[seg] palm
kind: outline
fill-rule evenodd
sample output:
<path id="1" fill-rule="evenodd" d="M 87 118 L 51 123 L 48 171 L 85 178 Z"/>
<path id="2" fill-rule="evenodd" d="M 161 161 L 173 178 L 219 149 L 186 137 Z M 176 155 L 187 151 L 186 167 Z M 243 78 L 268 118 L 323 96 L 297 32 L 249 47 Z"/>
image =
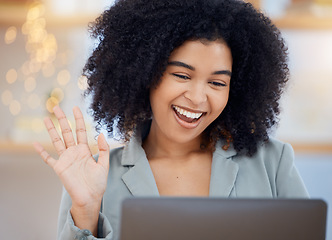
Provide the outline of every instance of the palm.
<path id="1" fill-rule="evenodd" d="M 80 205 L 84 205 L 84 202 L 81 201 L 87 198 L 84 196 L 89 196 L 92 198 L 98 198 L 98 196 L 102 196 L 105 190 L 108 171 L 102 166 L 95 161 L 91 155 L 88 145 L 80 144 L 69 148 L 61 155 L 59 159 L 54 166 L 54 170 L 60 178 L 64 185 L 64 186 L 74 202 L 78 203 Z"/>
<path id="2" fill-rule="evenodd" d="M 39 144 L 35 144 L 36 149 L 43 158 L 46 163 L 52 167 L 61 180 L 64 186 L 71 198 L 73 203 L 79 206 L 83 206 L 87 205 L 91 202 L 96 201 L 101 199 L 105 191 L 107 182 L 108 170 L 108 152 L 109 152 L 107 143 L 102 134 L 98 139 L 99 155 L 98 162 L 93 158 L 91 152 L 87 143 L 87 139 L 83 117 L 79 109 L 74 107 L 74 113 L 77 129 L 77 145 L 74 139 L 70 128 L 66 118 L 61 109 L 58 106 L 54 111 L 59 121 L 64 141 L 62 141 L 54 127 L 52 121 L 48 118 L 45 119 L 45 123 L 53 143 L 57 151 L 59 156 L 58 160 L 53 159 Z"/>

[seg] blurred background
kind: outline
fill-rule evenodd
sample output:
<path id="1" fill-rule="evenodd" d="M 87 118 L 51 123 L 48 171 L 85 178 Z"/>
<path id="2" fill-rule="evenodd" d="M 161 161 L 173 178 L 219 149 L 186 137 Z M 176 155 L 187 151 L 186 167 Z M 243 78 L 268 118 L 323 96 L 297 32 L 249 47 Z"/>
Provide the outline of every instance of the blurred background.
<path id="1" fill-rule="evenodd" d="M 0 0 L 0 176 L 0 232 L 3 239 L 15 239 L 36 240 L 56 238 L 58 209 L 61 197 L 62 185 L 52 171 L 33 150 L 32 141 L 39 141 L 55 156 L 46 131 L 43 125 L 43 117 L 48 116 L 52 117 L 52 107 L 58 104 L 63 108 L 73 126 L 72 106 L 80 106 L 86 116 L 90 142 L 93 150 L 96 146 L 94 124 L 88 113 L 89 99 L 83 99 L 82 94 L 86 86 L 86 79 L 80 76 L 85 62 L 95 45 L 89 37 L 87 30 L 88 23 L 94 20 L 104 9 L 113 4 L 113 0 Z M 291 80 L 282 103 L 283 110 L 279 127 L 273 134 L 282 140 L 292 144 L 295 151 L 296 164 L 312 198 L 320 198 L 332 205 L 332 0 L 252 0 L 253 4 L 267 14 L 281 30 L 289 48 Z M 328 235 L 327 239 L 332 239 L 332 213 L 329 209 Z M 111 146 L 117 145 L 116 141 L 108 140 Z"/>

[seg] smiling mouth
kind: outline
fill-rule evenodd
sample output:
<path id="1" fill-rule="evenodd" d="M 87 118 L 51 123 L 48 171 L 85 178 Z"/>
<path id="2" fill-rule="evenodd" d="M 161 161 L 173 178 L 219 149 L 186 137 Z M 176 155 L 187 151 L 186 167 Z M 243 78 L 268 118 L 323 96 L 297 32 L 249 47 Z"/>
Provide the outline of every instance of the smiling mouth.
<path id="1" fill-rule="evenodd" d="M 179 118 L 184 121 L 188 123 L 193 123 L 199 120 L 202 116 L 206 114 L 207 113 L 199 112 L 201 113 L 196 113 L 188 111 L 177 106 L 172 106 L 174 111 Z"/>

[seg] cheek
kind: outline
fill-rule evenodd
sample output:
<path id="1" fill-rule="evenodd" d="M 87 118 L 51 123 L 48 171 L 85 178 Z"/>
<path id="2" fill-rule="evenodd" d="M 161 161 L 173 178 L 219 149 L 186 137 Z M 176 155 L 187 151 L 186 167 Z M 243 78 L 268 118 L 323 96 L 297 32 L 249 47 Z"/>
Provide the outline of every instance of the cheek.
<path id="1" fill-rule="evenodd" d="M 228 100 L 228 92 L 226 95 L 226 93 L 221 96 L 219 95 L 214 97 L 216 98 L 214 100 L 211 104 L 212 110 L 214 113 L 213 115 L 217 115 L 215 116 L 218 117 L 224 109 L 226 107 Z"/>
<path id="2" fill-rule="evenodd" d="M 150 91 L 150 101 L 151 105 L 156 105 L 154 106 L 161 105 L 169 105 L 175 99 L 184 91 L 182 90 L 181 89 L 182 84 L 177 84 L 177 82 L 167 78 L 163 78 L 157 88 L 156 88 Z"/>
<path id="3" fill-rule="evenodd" d="M 164 87 L 164 85 L 159 85 L 157 88 L 150 91 L 150 103 L 152 110 L 154 114 L 159 113 L 159 114 L 165 111 L 167 111 L 167 106 L 170 104 L 173 97 L 172 93 L 173 93 L 172 89 L 167 88 L 169 87 Z"/>

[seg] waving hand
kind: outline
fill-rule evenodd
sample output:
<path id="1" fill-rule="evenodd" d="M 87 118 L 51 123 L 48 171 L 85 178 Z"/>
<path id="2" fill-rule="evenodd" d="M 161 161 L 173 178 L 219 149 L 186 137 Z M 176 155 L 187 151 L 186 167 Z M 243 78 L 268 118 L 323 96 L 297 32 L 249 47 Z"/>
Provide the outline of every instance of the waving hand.
<path id="1" fill-rule="evenodd" d="M 48 152 L 38 143 L 34 143 L 34 147 L 43 159 L 55 172 L 61 180 L 72 200 L 72 207 L 71 212 L 78 212 L 78 215 L 90 215 L 86 212 L 90 209 L 97 209 L 93 212 L 99 212 L 100 203 L 106 188 L 109 165 L 109 148 L 107 143 L 103 134 L 98 135 L 98 141 L 99 157 L 97 162 L 93 157 L 88 145 L 86 130 L 82 113 L 78 107 L 74 107 L 73 111 L 76 123 L 76 129 L 77 143 L 75 140 L 67 119 L 60 107 L 56 106 L 54 110 L 55 115 L 59 122 L 62 134 L 63 140 L 61 139 L 50 118 L 45 118 L 44 122 L 54 146 L 59 156 L 59 159 L 52 158 Z"/>

